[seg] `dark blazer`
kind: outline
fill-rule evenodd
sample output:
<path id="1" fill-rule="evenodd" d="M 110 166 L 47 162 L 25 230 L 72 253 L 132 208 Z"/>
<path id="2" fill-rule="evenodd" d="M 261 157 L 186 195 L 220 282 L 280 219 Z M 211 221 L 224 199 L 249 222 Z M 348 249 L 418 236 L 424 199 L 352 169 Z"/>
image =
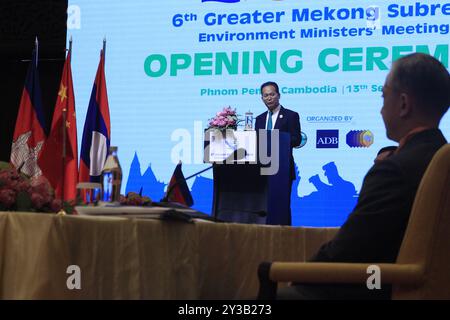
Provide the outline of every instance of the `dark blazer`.
<path id="1" fill-rule="evenodd" d="M 317 253 L 310 261 L 325 262 L 359 262 L 363 263 L 380 262 L 392 263 L 396 260 L 407 225 L 415 196 L 422 177 L 435 152 L 447 142 L 439 129 L 431 129 L 418 133 L 410 138 L 401 149 L 384 160 L 375 163 L 365 176 L 357 204 L 335 237 L 330 241 L 322 246 Z M 370 290 L 360 287 L 359 297 L 365 294 L 367 298 L 375 297 L 390 298 L 390 287 L 382 285 L 382 290 Z M 338 287 L 334 286 L 331 291 L 342 299 L 344 294 L 338 292 Z M 348 293 L 347 289 L 357 286 L 340 286 Z"/>
<path id="2" fill-rule="evenodd" d="M 300 145 L 301 141 L 301 130 L 299 114 L 291 110 L 285 108 L 281 105 L 275 124 L 274 129 L 278 129 L 282 132 L 286 132 L 290 133 L 291 139 L 291 151 L 290 162 L 291 180 L 295 180 L 296 177 L 294 161 L 292 153 L 292 148 Z M 267 111 L 256 117 L 255 128 L 256 130 L 261 129 L 265 129 L 266 123 Z"/>

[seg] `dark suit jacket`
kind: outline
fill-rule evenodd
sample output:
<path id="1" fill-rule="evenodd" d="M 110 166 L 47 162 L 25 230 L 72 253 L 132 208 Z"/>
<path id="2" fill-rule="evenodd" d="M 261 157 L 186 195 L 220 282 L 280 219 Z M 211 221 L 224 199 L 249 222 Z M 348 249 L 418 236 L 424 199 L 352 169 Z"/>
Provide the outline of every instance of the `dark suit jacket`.
<path id="1" fill-rule="evenodd" d="M 365 177 L 357 204 L 336 236 L 329 242 L 323 245 L 310 261 L 327 262 L 359 262 L 364 263 L 379 262 L 392 263 L 396 260 L 407 225 L 410 213 L 417 190 L 423 175 L 434 153 L 447 142 L 439 129 L 431 129 L 416 134 L 396 153 L 384 160 L 373 165 Z M 338 286 L 330 287 L 327 293 L 333 292 L 331 298 L 355 297 L 351 293 L 353 287 L 358 297 L 369 298 L 390 298 L 390 288 L 382 285 L 382 290 L 369 290 L 365 287 L 358 292 L 356 286 L 340 286 L 345 293 L 339 292 Z"/>
<path id="2" fill-rule="evenodd" d="M 299 114 L 291 110 L 285 108 L 281 106 L 275 124 L 274 129 L 278 129 L 282 132 L 286 132 L 290 133 L 291 139 L 291 151 L 290 162 L 291 180 L 295 180 L 296 177 L 294 161 L 292 153 L 292 148 L 300 145 L 301 141 L 301 131 Z M 265 129 L 266 123 L 267 111 L 256 117 L 255 128 L 256 130 L 261 129 Z"/>

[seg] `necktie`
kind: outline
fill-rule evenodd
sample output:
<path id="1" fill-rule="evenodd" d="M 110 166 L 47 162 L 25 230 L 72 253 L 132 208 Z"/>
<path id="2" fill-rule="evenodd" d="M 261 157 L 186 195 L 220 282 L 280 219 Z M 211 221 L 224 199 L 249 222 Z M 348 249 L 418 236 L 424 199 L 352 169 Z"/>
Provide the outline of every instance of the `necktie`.
<path id="1" fill-rule="evenodd" d="M 268 115 L 267 130 L 272 130 L 272 115 L 273 115 L 272 111 L 269 111 Z"/>

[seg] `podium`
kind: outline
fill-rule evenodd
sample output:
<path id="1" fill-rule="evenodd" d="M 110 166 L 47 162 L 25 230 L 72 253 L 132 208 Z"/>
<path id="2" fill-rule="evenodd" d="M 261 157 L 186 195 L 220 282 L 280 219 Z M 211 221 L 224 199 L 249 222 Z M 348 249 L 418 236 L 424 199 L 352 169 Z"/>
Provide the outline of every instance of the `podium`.
<path id="1" fill-rule="evenodd" d="M 205 161 L 214 163 L 213 172 L 214 182 L 212 214 L 220 220 L 230 222 L 278 225 L 291 225 L 290 198 L 291 185 L 290 176 L 290 134 L 276 130 L 260 130 L 258 131 L 249 131 L 245 138 L 245 142 L 240 141 L 234 134 L 235 147 L 246 149 L 246 156 L 242 159 L 235 160 L 229 159 L 230 151 L 234 148 L 230 147 L 231 142 L 226 144 L 227 151 L 217 152 L 224 143 L 211 138 L 207 131 L 205 137 Z M 222 154 L 222 158 L 216 158 L 212 160 L 218 153 Z M 227 161 L 223 161 L 227 157 Z"/>

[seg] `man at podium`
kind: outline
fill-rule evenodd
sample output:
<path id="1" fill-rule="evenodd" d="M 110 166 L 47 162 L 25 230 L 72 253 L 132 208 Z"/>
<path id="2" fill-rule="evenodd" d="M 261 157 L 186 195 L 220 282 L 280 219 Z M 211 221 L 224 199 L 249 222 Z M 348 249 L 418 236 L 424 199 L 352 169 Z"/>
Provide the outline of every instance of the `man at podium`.
<path id="1" fill-rule="evenodd" d="M 301 141 L 301 131 L 299 115 L 297 112 L 285 108 L 279 103 L 280 95 L 278 84 L 274 82 L 266 82 L 261 85 L 261 97 L 268 110 L 264 112 L 256 117 L 255 130 L 263 129 L 270 130 L 277 129 L 281 132 L 286 132 L 290 134 L 290 142 L 291 148 L 290 153 L 290 180 L 291 180 L 289 192 L 290 194 L 292 187 L 292 182 L 296 179 L 294 161 L 292 153 L 292 149 L 300 145 Z M 290 201 L 290 195 L 289 197 L 289 203 Z"/>

